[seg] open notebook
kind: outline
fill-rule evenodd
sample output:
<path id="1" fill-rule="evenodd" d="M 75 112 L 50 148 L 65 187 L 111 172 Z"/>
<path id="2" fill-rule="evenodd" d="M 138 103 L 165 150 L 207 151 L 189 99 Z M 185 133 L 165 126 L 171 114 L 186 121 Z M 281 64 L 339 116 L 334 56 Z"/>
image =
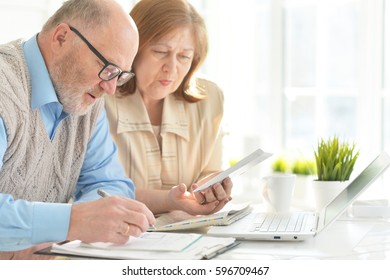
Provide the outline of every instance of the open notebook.
<path id="1" fill-rule="evenodd" d="M 225 236 L 234 237 L 238 239 L 259 240 L 282 240 L 297 241 L 306 239 L 314 236 L 330 225 L 334 221 L 345 211 L 362 192 L 366 189 L 387 169 L 390 164 L 390 157 L 386 152 L 382 152 L 332 201 L 318 213 L 312 212 L 294 212 L 287 215 L 279 215 L 271 213 L 261 213 L 254 211 L 239 221 L 231 225 L 223 227 L 212 227 L 208 230 L 208 234 L 215 236 Z"/>
<path id="2" fill-rule="evenodd" d="M 233 237 L 223 238 L 207 236 L 193 233 L 170 233 L 151 232 L 145 233 L 138 237 L 129 237 L 128 243 L 121 245 L 117 245 L 110 243 L 99 242 L 93 243 L 85 243 L 77 240 L 53 245 L 35 253 L 37 254 L 66 256 L 76 258 L 122 259 L 153 260 L 175 260 L 210 259 L 238 245 Z"/>

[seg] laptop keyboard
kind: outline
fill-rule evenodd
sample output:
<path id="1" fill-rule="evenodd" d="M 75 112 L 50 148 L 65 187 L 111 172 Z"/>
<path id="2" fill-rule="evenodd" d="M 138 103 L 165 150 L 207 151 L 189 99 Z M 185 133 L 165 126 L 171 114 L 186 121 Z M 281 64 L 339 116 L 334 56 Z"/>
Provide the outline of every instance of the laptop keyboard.
<path id="1" fill-rule="evenodd" d="M 309 231 L 313 229 L 313 221 L 315 216 L 311 213 L 292 213 L 288 215 L 277 214 L 271 213 L 259 213 L 254 219 L 250 229 L 251 232 L 297 232 L 309 230 Z"/>

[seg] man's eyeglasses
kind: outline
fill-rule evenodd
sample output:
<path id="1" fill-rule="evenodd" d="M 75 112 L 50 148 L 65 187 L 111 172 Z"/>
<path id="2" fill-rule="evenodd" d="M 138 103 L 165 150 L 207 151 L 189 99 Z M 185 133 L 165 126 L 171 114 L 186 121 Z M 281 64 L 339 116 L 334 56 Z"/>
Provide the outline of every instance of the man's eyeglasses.
<path id="1" fill-rule="evenodd" d="M 134 72 L 120 70 L 119 66 L 118 66 L 108 61 L 102 54 L 98 52 L 86 38 L 75 28 L 69 25 L 69 27 L 79 38 L 85 42 L 88 47 L 104 64 L 103 68 L 101 70 L 98 75 L 100 79 L 104 81 L 108 81 L 118 77 L 117 84 L 117 86 L 121 86 L 135 76 Z"/>

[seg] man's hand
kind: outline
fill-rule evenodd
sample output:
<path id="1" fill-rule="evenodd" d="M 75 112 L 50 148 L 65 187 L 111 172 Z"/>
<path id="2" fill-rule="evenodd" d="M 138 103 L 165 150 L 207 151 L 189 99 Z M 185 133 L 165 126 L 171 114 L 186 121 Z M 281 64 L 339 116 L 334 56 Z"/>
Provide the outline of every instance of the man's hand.
<path id="1" fill-rule="evenodd" d="M 141 202 L 123 197 L 115 196 L 110 196 L 95 201 L 76 204 L 72 206 L 70 225 L 67 238 L 69 240 L 81 240 L 85 242 L 111 242 L 117 244 L 122 244 L 128 241 L 128 236 L 138 236 L 149 228 L 150 225 L 154 225 L 155 219 L 151 211 Z"/>

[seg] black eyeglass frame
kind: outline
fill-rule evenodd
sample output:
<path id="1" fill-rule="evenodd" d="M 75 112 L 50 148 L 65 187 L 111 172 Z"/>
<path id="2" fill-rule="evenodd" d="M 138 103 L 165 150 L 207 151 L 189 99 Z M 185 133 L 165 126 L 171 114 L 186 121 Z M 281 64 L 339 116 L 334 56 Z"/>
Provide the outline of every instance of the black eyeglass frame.
<path id="1" fill-rule="evenodd" d="M 68 25 L 71 31 L 73 31 L 88 47 L 104 64 L 103 68 L 102 68 L 98 74 L 98 76 L 101 80 L 105 81 L 109 81 L 117 77 L 118 77 L 117 86 L 121 86 L 135 76 L 134 72 L 128 71 L 123 71 L 120 67 L 115 64 L 110 62 L 98 51 L 97 50 L 77 29 L 70 25 Z M 116 68 L 118 71 L 114 76 L 107 78 L 100 76 L 103 72 L 108 66 L 112 66 Z M 122 78 L 124 74 L 129 76 L 125 78 L 120 79 Z"/>

